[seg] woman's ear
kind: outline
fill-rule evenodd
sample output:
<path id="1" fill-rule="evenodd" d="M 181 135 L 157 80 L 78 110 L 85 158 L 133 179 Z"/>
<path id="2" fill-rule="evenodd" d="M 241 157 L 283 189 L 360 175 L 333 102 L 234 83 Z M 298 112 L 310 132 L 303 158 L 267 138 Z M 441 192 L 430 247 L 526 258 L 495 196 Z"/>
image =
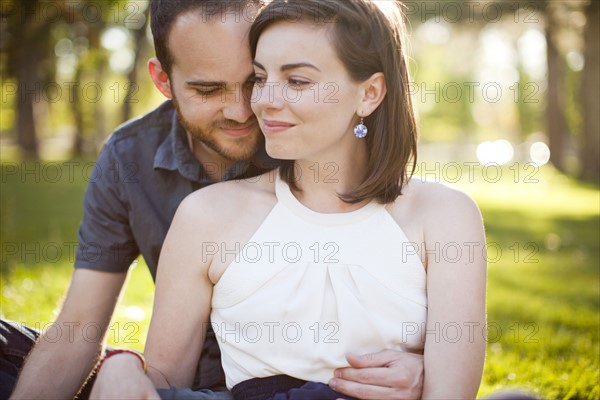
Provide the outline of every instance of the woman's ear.
<path id="1" fill-rule="evenodd" d="M 155 86 L 163 95 L 169 99 L 173 98 L 170 80 L 168 74 L 164 71 L 160 62 L 157 58 L 153 57 L 148 62 L 148 68 L 151 79 Z"/>
<path id="2" fill-rule="evenodd" d="M 360 88 L 361 92 L 361 98 L 357 112 L 357 116 L 366 117 L 373 113 L 383 100 L 387 92 L 387 88 L 384 74 L 380 72 L 377 72 L 361 84 Z"/>

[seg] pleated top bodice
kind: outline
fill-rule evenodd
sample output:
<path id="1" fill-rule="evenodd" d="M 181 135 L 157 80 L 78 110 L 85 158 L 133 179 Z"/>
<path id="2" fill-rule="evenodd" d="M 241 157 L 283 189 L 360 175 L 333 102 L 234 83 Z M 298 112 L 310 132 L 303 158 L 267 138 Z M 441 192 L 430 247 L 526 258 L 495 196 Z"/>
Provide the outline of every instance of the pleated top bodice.
<path id="1" fill-rule="evenodd" d="M 275 184 L 277 203 L 220 278 L 213 289 L 211 320 L 222 354 L 222 362 L 229 388 L 247 379 L 284 374 L 301 379 L 326 383 L 333 377 L 333 369 L 349 365 L 344 357 L 347 352 L 361 354 L 389 349 L 422 353 L 424 345 L 423 331 L 427 313 L 426 274 L 420 259 L 405 234 L 384 206 L 374 201 L 352 212 L 327 214 L 313 211 L 298 201 L 285 183 L 277 177 Z"/>

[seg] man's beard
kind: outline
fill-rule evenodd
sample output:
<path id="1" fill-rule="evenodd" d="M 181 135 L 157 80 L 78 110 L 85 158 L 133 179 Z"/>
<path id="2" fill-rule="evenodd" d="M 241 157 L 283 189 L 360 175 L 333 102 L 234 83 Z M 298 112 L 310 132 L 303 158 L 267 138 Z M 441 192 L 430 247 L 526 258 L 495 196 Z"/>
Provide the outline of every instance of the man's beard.
<path id="1" fill-rule="evenodd" d="M 264 139 L 258 128 L 258 123 L 254 122 L 258 133 L 254 132 L 244 137 L 238 139 L 235 144 L 227 146 L 222 145 L 215 136 L 219 134 L 216 131 L 220 128 L 237 128 L 248 123 L 241 124 L 235 121 L 226 119 L 213 122 L 211 131 L 216 133 L 212 135 L 185 118 L 180 109 L 177 99 L 174 95 L 172 99 L 179 121 L 182 125 L 191 136 L 193 141 L 199 141 L 224 158 L 231 161 L 248 160 L 252 158 L 263 144 Z M 251 119 L 257 119 L 253 115 Z"/>

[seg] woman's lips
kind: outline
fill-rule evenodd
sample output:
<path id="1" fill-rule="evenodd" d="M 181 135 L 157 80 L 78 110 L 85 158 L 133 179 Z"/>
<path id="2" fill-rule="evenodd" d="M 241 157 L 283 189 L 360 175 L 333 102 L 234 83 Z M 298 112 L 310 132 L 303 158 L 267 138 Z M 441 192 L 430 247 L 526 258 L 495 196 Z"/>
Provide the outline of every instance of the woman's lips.
<path id="1" fill-rule="evenodd" d="M 278 133 L 286 130 L 295 126 L 294 124 L 289 123 L 281 121 L 269 120 L 263 120 L 262 129 L 265 134 L 269 134 Z"/>

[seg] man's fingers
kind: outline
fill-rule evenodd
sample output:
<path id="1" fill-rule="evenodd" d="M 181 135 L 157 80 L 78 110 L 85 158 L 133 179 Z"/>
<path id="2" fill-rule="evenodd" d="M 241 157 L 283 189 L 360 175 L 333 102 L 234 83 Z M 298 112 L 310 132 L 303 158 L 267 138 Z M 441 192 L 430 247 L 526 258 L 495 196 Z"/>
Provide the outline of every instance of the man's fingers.
<path id="1" fill-rule="evenodd" d="M 329 382 L 337 390 L 345 394 L 362 399 L 418 399 L 422 390 L 423 372 L 423 355 L 410 353 L 394 350 L 385 350 L 380 352 L 361 355 L 347 354 L 347 359 L 352 367 L 339 368 L 334 371 L 334 378 Z"/>
<path id="2" fill-rule="evenodd" d="M 367 385 L 337 378 L 334 378 L 329 381 L 329 386 L 335 391 L 363 400 L 381 400 L 399 398 L 394 396 L 396 395 L 396 389 L 385 387 L 371 385 Z"/>
<path id="3" fill-rule="evenodd" d="M 363 368 L 384 367 L 391 363 L 409 355 L 413 355 L 414 354 L 400 351 L 386 349 L 379 352 L 360 355 L 349 353 L 346 354 L 346 358 L 352 368 Z"/>
<path id="4" fill-rule="evenodd" d="M 335 371 L 335 377 L 343 380 L 356 382 L 359 383 L 380 386 L 395 387 L 394 383 L 398 380 L 397 372 L 388 368 L 383 367 L 381 368 L 368 368 L 364 369 L 348 368 L 340 368 Z"/>

